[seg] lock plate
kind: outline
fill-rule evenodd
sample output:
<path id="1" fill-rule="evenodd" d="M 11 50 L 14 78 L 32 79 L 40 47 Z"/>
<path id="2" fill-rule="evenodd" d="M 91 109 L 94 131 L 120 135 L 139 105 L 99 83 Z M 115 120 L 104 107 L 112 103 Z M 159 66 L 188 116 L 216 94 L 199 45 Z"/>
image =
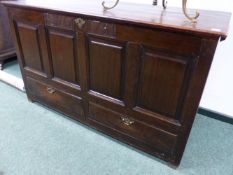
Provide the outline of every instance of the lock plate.
<path id="1" fill-rule="evenodd" d="M 86 21 L 85 20 L 81 18 L 77 18 L 76 20 L 75 18 L 75 24 L 79 27 L 77 28 L 82 29 L 86 23 Z"/>

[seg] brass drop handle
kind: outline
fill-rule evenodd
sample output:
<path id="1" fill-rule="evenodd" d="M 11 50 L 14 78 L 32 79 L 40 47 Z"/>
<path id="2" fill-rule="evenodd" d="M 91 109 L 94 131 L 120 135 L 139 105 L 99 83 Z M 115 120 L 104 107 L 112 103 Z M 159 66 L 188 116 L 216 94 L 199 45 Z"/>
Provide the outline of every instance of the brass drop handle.
<path id="1" fill-rule="evenodd" d="M 121 117 L 122 122 L 126 125 L 129 126 L 133 124 L 134 124 L 134 120 L 128 117 Z"/>
<path id="2" fill-rule="evenodd" d="M 81 18 L 77 18 L 76 20 L 75 18 L 75 24 L 79 27 L 77 28 L 82 29 L 83 27 L 86 23 L 86 21 L 85 20 Z"/>
<path id="3" fill-rule="evenodd" d="M 50 87 L 47 87 L 47 92 L 51 94 L 53 94 L 57 91 L 56 90 Z"/>

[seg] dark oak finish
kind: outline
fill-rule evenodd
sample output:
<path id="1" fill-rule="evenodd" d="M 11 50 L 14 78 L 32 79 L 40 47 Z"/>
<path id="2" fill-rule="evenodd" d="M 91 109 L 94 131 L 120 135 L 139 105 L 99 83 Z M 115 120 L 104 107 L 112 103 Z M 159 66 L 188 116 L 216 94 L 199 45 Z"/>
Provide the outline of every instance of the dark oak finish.
<path id="1" fill-rule="evenodd" d="M 28 97 L 32 101 L 37 101 L 58 110 L 83 123 L 135 147 L 169 162 L 175 165 L 179 165 L 196 113 L 208 74 L 218 41 L 226 37 L 230 14 L 226 13 L 206 11 L 201 11 L 201 17 L 196 25 L 187 22 L 180 9 L 173 8 L 164 15 L 160 8 L 147 6 L 130 5 L 121 3 L 119 7 L 110 12 L 103 12 L 95 1 L 86 1 L 73 1 L 68 5 L 62 1 L 54 3 L 29 1 L 5 2 L 9 13 L 11 28 L 21 67 Z M 143 15 L 137 15 L 143 11 Z"/>
<path id="2" fill-rule="evenodd" d="M 0 2 L 0 70 L 4 69 L 3 68 L 4 61 L 15 56 L 17 56 L 16 55 L 12 40 L 10 36 L 9 25 L 8 19 L 7 12 L 5 8 L 1 3 L 1 0 Z"/>

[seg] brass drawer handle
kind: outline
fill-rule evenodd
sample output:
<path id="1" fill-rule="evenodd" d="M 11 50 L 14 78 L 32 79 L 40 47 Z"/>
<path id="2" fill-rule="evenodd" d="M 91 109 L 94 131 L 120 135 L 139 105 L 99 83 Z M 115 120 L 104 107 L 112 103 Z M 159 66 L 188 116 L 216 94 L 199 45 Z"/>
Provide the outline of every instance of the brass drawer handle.
<path id="1" fill-rule="evenodd" d="M 77 18 L 76 20 L 75 18 L 75 24 L 79 27 L 77 28 L 82 29 L 86 22 L 85 20 L 81 18 Z"/>
<path id="2" fill-rule="evenodd" d="M 47 92 L 51 94 L 53 94 L 57 91 L 56 90 L 50 87 L 47 87 Z"/>
<path id="3" fill-rule="evenodd" d="M 126 125 L 129 126 L 133 124 L 134 124 L 134 120 L 131 119 L 127 117 L 121 117 L 122 122 Z"/>

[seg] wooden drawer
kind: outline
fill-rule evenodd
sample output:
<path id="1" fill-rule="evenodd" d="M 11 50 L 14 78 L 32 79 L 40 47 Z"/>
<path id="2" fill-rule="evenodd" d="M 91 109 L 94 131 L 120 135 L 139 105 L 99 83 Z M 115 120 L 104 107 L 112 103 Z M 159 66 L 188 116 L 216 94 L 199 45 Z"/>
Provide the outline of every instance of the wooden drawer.
<path id="1" fill-rule="evenodd" d="M 60 29 L 74 30 L 74 23 L 75 17 L 61 15 L 53 14 L 49 14 L 49 13 L 45 15 L 45 17 L 46 25 L 51 27 L 62 28 Z"/>
<path id="2" fill-rule="evenodd" d="M 116 33 L 116 28 L 115 24 L 107 23 L 100 21 L 83 18 L 80 17 L 68 16 L 53 14 L 47 14 L 45 15 L 46 21 L 46 25 L 48 26 L 62 29 L 73 30 L 83 31 L 89 33 L 104 36 L 111 37 L 115 37 Z"/>
<path id="3" fill-rule="evenodd" d="M 84 113 L 83 106 L 81 98 L 67 93 L 45 84 L 37 80 L 27 77 L 26 80 L 27 92 L 32 99 L 33 100 L 41 102 L 56 109 L 57 110 L 61 111 L 76 118 L 84 117 Z"/>
<path id="4" fill-rule="evenodd" d="M 88 20 L 87 24 L 87 28 L 86 29 L 87 33 L 88 33 L 104 36 L 111 37 L 115 37 L 116 33 L 116 26 L 114 24 L 108 23 L 92 20 Z"/>
<path id="5" fill-rule="evenodd" d="M 202 40 L 202 39 L 192 35 L 181 33 L 172 32 L 167 30 L 162 30 L 145 28 L 137 27 L 133 27 L 125 25 L 118 25 L 117 28 L 117 39 L 122 40 L 134 42 L 142 44 L 143 46 L 155 48 L 162 51 L 172 55 L 177 54 L 181 56 L 195 57 L 199 54 L 201 46 Z"/>
<path id="6" fill-rule="evenodd" d="M 161 130 L 157 128 L 146 125 L 146 124 L 136 120 L 130 117 L 128 117 L 116 112 L 99 105 L 93 103 L 89 103 L 89 117 L 88 115 L 89 120 L 91 120 L 114 130 L 137 140 L 138 141 L 142 142 L 148 146 L 167 154 L 172 154 L 176 143 L 177 137 L 177 135 Z"/>

